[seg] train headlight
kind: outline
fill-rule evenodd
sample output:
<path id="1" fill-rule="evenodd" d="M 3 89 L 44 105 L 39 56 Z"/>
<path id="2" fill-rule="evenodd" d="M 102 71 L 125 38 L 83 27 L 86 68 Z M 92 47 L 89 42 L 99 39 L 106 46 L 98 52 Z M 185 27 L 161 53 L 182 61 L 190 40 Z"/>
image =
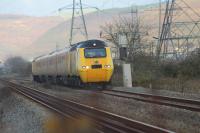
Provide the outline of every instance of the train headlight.
<path id="1" fill-rule="evenodd" d="M 89 66 L 82 66 L 83 69 L 89 69 Z"/>
<path id="2" fill-rule="evenodd" d="M 111 68 L 111 65 L 106 65 L 103 67 L 107 68 Z"/>

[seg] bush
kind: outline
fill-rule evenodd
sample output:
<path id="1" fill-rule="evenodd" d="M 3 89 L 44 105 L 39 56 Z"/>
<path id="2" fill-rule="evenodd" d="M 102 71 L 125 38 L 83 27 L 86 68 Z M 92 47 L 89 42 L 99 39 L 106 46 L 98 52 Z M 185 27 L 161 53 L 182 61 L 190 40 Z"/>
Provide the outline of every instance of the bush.
<path id="1" fill-rule="evenodd" d="M 160 70 L 161 72 L 164 77 L 169 77 L 176 78 L 178 75 L 179 64 L 178 64 L 175 62 L 169 62 L 165 63 L 162 63 L 160 66 Z"/>
<path id="2" fill-rule="evenodd" d="M 170 78 L 179 79 L 182 81 L 184 81 L 190 79 L 199 79 L 200 77 L 200 55 L 195 55 L 189 56 L 184 60 L 179 61 L 171 60 L 163 61 L 158 64 L 155 57 L 150 56 L 143 54 L 136 54 L 138 55 L 134 55 L 134 56 L 129 63 L 131 63 L 132 69 L 133 84 L 138 85 L 146 86 L 153 82 L 154 81 L 158 80 L 160 78 Z M 123 77 L 122 76 L 121 68 L 119 69 L 116 65 L 115 67 L 115 72 L 114 77 L 118 77 L 118 78 L 114 78 L 117 79 L 119 81 L 119 77 Z"/>
<path id="3" fill-rule="evenodd" d="M 5 68 L 8 73 L 18 74 L 23 75 L 30 75 L 31 73 L 31 62 L 30 62 L 26 60 L 21 57 L 17 56 L 18 57 L 11 57 L 6 60 L 4 64 L 5 64 Z"/>
<path id="4" fill-rule="evenodd" d="M 196 78 L 200 78 L 200 56 L 198 55 L 192 55 L 190 56 L 189 56 L 185 59 L 181 61 L 163 61 L 159 67 L 160 71 L 163 76 L 164 77 L 177 78 L 192 79 Z"/>
<path id="5" fill-rule="evenodd" d="M 145 86 L 152 82 L 152 80 L 155 80 L 158 76 L 159 75 L 158 68 L 155 58 L 155 57 L 150 56 L 143 53 L 138 54 L 134 55 L 132 62 L 131 60 L 132 67 L 132 71 L 133 71 L 132 75 L 133 79 L 133 83 L 137 85 L 141 85 L 141 84 Z"/>
<path id="6" fill-rule="evenodd" d="M 188 78 L 200 78 L 200 55 L 192 55 L 194 56 L 190 56 L 180 63 L 179 64 L 179 76 L 182 76 Z"/>

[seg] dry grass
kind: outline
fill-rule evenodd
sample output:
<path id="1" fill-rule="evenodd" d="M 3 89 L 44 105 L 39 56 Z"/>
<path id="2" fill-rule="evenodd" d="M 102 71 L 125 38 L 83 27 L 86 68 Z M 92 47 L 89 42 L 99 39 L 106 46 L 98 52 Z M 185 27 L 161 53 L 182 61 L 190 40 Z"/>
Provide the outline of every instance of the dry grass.
<path id="1" fill-rule="evenodd" d="M 160 79 L 153 81 L 153 83 L 152 84 L 154 89 L 160 89 L 174 91 L 178 92 L 191 93 L 199 93 L 200 95 L 200 81 L 199 79 L 183 80 L 176 78 L 160 78 Z"/>

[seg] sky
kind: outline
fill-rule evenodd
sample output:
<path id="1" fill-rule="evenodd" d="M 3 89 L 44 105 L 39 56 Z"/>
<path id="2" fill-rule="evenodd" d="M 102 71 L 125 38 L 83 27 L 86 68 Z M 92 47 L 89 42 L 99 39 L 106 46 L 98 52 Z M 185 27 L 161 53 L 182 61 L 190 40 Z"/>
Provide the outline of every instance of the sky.
<path id="1" fill-rule="evenodd" d="M 66 5 L 72 4 L 73 0 L 0 0 L 0 14 L 20 14 L 34 16 L 39 16 L 54 15 L 57 11 L 60 8 Z M 101 9 L 105 9 L 115 7 L 126 7 L 132 5 L 142 5 L 154 3 L 158 2 L 160 0 L 82 0 L 82 3 L 100 8 Z M 80 0 L 76 0 L 78 1 Z"/>

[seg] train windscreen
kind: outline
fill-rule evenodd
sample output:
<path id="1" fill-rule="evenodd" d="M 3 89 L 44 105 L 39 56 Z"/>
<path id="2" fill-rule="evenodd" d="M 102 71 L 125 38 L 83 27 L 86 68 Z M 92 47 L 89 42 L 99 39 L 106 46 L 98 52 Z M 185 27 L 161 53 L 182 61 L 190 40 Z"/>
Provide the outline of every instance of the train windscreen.
<path id="1" fill-rule="evenodd" d="M 106 49 L 104 48 L 86 48 L 84 51 L 85 58 L 99 58 L 106 57 Z"/>

